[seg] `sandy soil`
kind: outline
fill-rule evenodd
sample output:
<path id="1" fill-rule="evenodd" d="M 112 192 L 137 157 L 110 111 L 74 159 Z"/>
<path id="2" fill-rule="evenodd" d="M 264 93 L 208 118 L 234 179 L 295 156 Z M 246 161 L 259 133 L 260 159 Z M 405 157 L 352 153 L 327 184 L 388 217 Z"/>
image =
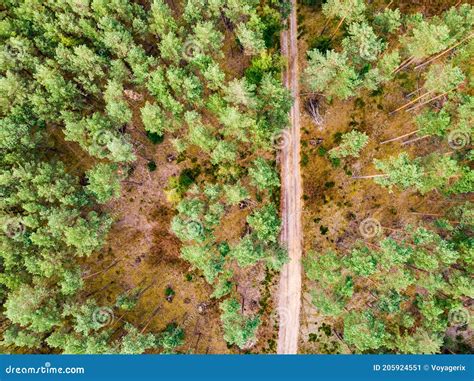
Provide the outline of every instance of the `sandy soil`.
<path id="1" fill-rule="evenodd" d="M 296 0 L 292 0 L 292 10 L 289 20 L 289 29 L 282 32 L 282 55 L 287 58 L 288 67 L 284 77 L 284 83 L 290 90 L 294 98 L 294 103 L 290 111 L 290 125 L 281 157 L 282 199 L 281 205 L 282 211 L 282 224 L 281 241 L 288 249 L 290 262 L 283 267 L 280 279 L 278 311 L 280 320 L 277 354 L 296 354 L 298 349 L 299 317 L 300 312 L 302 232 L 301 217 L 301 193 L 302 195 L 300 168 L 300 120 L 299 97 L 299 82 L 297 32 Z"/>

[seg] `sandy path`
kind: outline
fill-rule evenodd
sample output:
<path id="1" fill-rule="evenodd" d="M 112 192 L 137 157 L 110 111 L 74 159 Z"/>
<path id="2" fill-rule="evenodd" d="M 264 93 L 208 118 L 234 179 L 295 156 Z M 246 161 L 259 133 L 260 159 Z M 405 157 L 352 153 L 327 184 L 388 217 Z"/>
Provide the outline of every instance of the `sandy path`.
<path id="1" fill-rule="evenodd" d="M 281 38 L 282 54 L 287 57 L 288 67 L 283 77 L 284 85 L 289 88 L 294 98 L 294 103 L 290 111 L 290 119 L 289 134 L 285 136 L 285 143 L 281 153 L 282 199 L 281 199 L 282 219 L 281 242 L 287 246 L 290 259 L 289 263 L 284 266 L 281 272 L 278 299 L 278 311 L 280 319 L 277 353 L 282 354 L 297 354 L 298 344 L 299 322 L 301 291 L 301 264 L 302 242 L 301 207 L 301 198 L 302 190 L 300 170 L 300 124 L 299 101 L 299 79 L 298 62 L 296 0 L 292 0 L 292 9 L 289 19 L 289 30 L 282 32 Z"/>

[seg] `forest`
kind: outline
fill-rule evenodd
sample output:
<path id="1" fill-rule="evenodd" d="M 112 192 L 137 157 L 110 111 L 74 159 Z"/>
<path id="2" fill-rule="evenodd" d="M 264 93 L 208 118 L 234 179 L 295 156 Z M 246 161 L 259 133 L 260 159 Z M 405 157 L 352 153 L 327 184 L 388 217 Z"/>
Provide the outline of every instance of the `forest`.
<path id="1" fill-rule="evenodd" d="M 128 0 L 5 0 L 0 7 L 0 232 L 0 348 L 6 353 L 120 354 L 276 353 L 282 325 L 298 324 L 290 316 L 299 315 L 297 353 L 473 353 L 474 243 L 473 152 L 474 124 L 474 7 L 466 1 L 308 0 Z M 301 309 L 293 312 L 278 306 L 279 273 L 293 260 L 281 233 L 286 214 L 281 201 L 295 190 L 284 187 L 283 156 L 293 153 L 288 130 L 297 96 L 301 129 L 302 233 L 302 252 L 301 295 Z M 282 45 L 291 11 L 297 14 L 297 61 L 293 63 Z M 295 95 L 283 78 L 290 65 L 299 65 L 299 93 Z"/>

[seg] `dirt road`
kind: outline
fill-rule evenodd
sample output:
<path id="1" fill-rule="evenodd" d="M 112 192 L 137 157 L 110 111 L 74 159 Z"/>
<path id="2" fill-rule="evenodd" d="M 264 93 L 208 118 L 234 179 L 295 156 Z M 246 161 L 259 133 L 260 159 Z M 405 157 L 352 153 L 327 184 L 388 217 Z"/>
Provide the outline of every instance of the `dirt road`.
<path id="1" fill-rule="evenodd" d="M 294 103 L 290 111 L 290 123 L 288 134 L 284 136 L 285 143 L 282 148 L 281 159 L 282 197 L 281 201 L 282 221 L 281 241 L 288 249 L 290 262 L 283 267 L 281 273 L 278 298 L 279 330 L 277 353 L 282 354 L 297 354 L 298 344 L 299 322 L 301 291 L 301 264 L 302 242 L 301 207 L 302 188 L 300 170 L 300 124 L 299 101 L 299 80 L 298 61 L 296 0 L 292 0 L 292 9 L 289 19 L 289 29 L 282 32 L 281 38 L 282 54 L 287 57 L 288 66 L 283 76 L 284 83 L 290 90 L 294 99 Z"/>

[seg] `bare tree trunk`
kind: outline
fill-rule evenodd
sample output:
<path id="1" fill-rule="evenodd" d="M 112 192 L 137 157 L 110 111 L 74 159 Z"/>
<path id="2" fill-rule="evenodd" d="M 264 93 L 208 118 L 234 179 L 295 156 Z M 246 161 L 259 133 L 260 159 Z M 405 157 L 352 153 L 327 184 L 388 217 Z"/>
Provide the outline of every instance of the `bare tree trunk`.
<path id="1" fill-rule="evenodd" d="M 95 294 L 97 293 L 105 290 L 112 285 L 112 284 L 116 282 L 113 280 L 111 281 L 101 288 L 91 292 L 85 296 L 87 297 L 86 298 L 90 297 Z"/>
<path id="2" fill-rule="evenodd" d="M 119 259 L 120 260 L 114 260 L 113 263 L 106 268 L 95 273 L 88 275 L 82 278 L 84 279 L 88 279 L 94 276 L 98 275 L 107 271 L 111 268 L 115 266 L 117 264 L 123 260 Z"/>
<path id="3" fill-rule="evenodd" d="M 139 299 L 146 291 L 156 284 L 156 279 L 154 279 L 150 285 L 149 285 L 142 290 L 137 294 L 137 298 Z"/>
<path id="4" fill-rule="evenodd" d="M 464 42 L 468 40 L 474 36 L 474 34 L 472 34 L 460 41 L 451 47 L 438 54 L 434 57 L 416 66 L 415 65 L 415 69 L 418 69 L 441 57 L 442 56 L 451 51 Z"/>
<path id="5" fill-rule="evenodd" d="M 307 110 L 315 124 L 319 126 L 323 124 L 323 119 L 319 112 L 319 106 L 317 101 L 316 100 L 316 105 L 314 99 L 310 99 L 307 103 Z"/>
<path id="6" fill-rule="evenodd" d="M 411 56 L 400 64 L 395 70 L 393 70 L 392 74 L 394 74 L 401 70 L 405 67 L 409 65 L 415 57 Z"/>
<path id="7" fill-rule="evenodd" d="M 408 109 L 407 110 L 407 111 L 411 111 L 417 108 L 433 101 L 441 97 L 454 90 L 455 89 L 452 89 L 439 95 L 428 100 L 424 102 L 411 107 Z"/>
<path id="8" fill-rule="evenodd" d="M 152 313 L 152 314 L 140 332 L 141 333 L 143 334 L 148 326 L 151 322 L 152 320 L 156 315 L 160 309 L 161 307 L 161 302 L 154 310 Z"/>
<path id="9" fill-rule="evenodd" d="M 341 26 L 344 21 L 346 17 L 343 17 L 338 24 L 336 28 L 331 37 L 331 41 L 334 38 L 337 32 Z"/>
<path id="10" fill-rule="evenodd" d="M 127 184 L 131 184 L 141 186 L 143 185 L 143 182 L 138 182 L 130 180 L 124 180 L 123 182 Z"/>
<path id="11" fill-rule="evenodd" d="M 378 174 L 376 175 L 359 176 L 352 176 L 352 179 L 367 179 L 381 177 L 388 177 L 388 175 L 386 174 Z"/>
<path id="12" fill-rule="evenodd" d="M 124 313 L 116 320 L 115 320 L 111 327 L 112 328 L 118 323 L 122 320 L 125 315 L 125 313 Z M 113 333 L 112 335 L 116 332 L 118 332 L 116 331 L 122 327 L 118 327 Z"/>
<path id="13" fill-rule="evenodd" d="M 402 143 L 401 144 L 401 145 L 405 145 L 410 144 L 417 141 L 424 139 L 430 136 L 431 135 L 424 135 L 424 136 L 409 140 Z"/>
<path id="14" fill-rule="evenodd" d="M 422 98 L 434 92 L 434 90 L 431 90 L 417 97 L 411 101 L 390 112 L 389 115 L 391 115 L 409 106 L 417 101 Z"/>
<path id="15" fill-rule="evenodd" d="M 328 18 L 323 27 L 323 28 L 320 33 L 319 36 L 322 36 L 325 31 L 326 30 L 328 25 L 330 24 L 328 23 L 332 20 L 329 18 Z"/>
<path id="16" fill-rule="evenodd" d="M 382 142 L 379 144 L 381 145 L 398 140 L 403 139 L 405 137 L 410 136 L 418 132 L 420 130 L 416 130 L 406 134 L 399 136 L 395 138 L 390 139 Z"/>
<path id="17" fill-rule="evenodd" d="M 198 332 L 198 337 L 194 348 L 194 352 L 197 352 L 197 348 L 199 344 L 202 334 L 201 332 Z"/>
<path id="18" fill-rule="evenodd" d="M 422 87 L 419 87 L 419 88 L 410 93 L 405 96 L 405 98 L 409 98 L 410 97 L 421 90 L 422 90 Z"/>

